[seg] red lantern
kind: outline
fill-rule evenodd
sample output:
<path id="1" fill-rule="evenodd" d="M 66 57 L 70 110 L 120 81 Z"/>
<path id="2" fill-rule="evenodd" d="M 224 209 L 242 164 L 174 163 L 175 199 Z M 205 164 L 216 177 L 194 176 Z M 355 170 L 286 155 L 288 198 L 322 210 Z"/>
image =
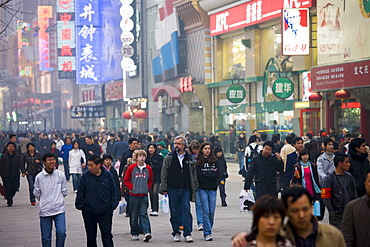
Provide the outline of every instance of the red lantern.
<path id="1" fill-rule="evenodd" d="M 131 119 L 131 115 L 129 111 L 125 111 L 122 115 L 123 118 L 128 120 Z"/>
<path id="2" fill-rule="evenodd" d="M 147 114 L 145 110 L 139 109 L 141 110 L 136 111 L 134 114 L 135 118 L 142 119 L 143 119 L 147 118 Z"/>
<path id="3" fill-rule="evenodd" d="M 309 101 L 313 101 L 315 103 L 322 100 L 322 97 L 320 93 L 313 92 L 309 97 L 308 96 Z"/>
<path id="4" fill-rule="evenodd" d="M 335 97 L 344 100 L 342 99 L 346 99 L 350 97 L 350 93 L 346 91 L 343 89 L 339 90 L 334 94 Z"/>

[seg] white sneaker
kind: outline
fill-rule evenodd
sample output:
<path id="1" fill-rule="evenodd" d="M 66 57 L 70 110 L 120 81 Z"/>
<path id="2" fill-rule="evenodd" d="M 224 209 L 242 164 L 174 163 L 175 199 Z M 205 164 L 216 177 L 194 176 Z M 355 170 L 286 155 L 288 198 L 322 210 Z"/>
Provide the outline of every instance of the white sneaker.
<path id="1" fill-rule="evenodd" d="M 149 242 L 149 241 L 152 237 L 150 233 L 146 233 L 144 236 L 143 242 L 144 241 L 145 242 Z"/>
<path id="2" fill-rule="evenodd" d="M 212 241 L 213 240 L 211 235 L 206 235 L 204 238 L 205 241 Z"/>
<path id="3" fill-rule="evenodd" d="M 189 243 L 194 241 L 193 240 L 193 239 L 191 235 L 189 235 L 185 237 L 187 243 L 188 241 Z"/>
<path id="4" fill-rule="evenodd" d="M 198 231 L 203 231 L 203 225 L 201 223 L 198 227 Z"/>
<path id="5" fill-rule="evenodd" d="M 139 240 L 139 236 L 137 235 L 132 235 L 132 240 L 136 240 L 134 241 Z"/>
<path id="6" fill-rule="evenodd" d="M 181 240 L 180 235 L 179 233 L 178 233 L 176 233 L 174 237 L 174 242 L 180 242 L 180 238 Z"/>
<path id="7" fill-rule="evenodd" d="M 154 211 L 150 213 L 150 216 L 158 216 L 158 212 L 156 211 Z"/>

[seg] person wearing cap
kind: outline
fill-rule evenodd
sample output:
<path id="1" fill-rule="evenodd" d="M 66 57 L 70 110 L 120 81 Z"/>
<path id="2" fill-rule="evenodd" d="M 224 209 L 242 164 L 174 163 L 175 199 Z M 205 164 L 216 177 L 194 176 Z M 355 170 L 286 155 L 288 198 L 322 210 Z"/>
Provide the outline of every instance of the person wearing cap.
<path id="1" fill-rule="evenodd" d="M 163 157 L 164 157 L 169 153 L 169 149 L 168 151 L 167 146 L 165 142 L 164 141 L 159 141 L 161 142 L 157 143 L 159 151 L 160 150 L 159 154 Z"/>

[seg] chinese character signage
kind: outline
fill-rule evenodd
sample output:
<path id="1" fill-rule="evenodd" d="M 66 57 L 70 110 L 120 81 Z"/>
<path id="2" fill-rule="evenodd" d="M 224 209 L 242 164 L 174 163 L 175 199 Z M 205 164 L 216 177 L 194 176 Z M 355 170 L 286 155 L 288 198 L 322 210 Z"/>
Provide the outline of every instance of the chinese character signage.
<path id="1" fill-rule="evenodd" d="M 97 106 L 72 106 L 71 109 L 71 118 L 100 118 L 105 117 L 104 107 L 101 105 Z"/>
<path id="2" fill-rule="evenodd" d="M 293 83 L 290 79 L 286 78 L 279 78 L 273 83 L 272 90 L 275 96 L 281 99 L 285 99 L 288 98 L 292 95 L 294 91 L 294 87 Z"/>
<path id="3" fill-rule="evenodd" d="M 312 7 L 316 1 L 308 0 L 296 0 L 292 1 L 284 0 L 253 0 L 219 12 L 215 13 L 211 11 L 210 20 L 210 24 L 211 36 L 217 35 L 241 28 L 261 23 L 262 22 L 276 18 L 281 16 L 282 12 L 281 9 L 296 8 L 305 8 Z"/>
<path id="4" fill-rule="evenodd" d="M 243 86 L 239 85 L 232 85 L 227 89 L 226 96 L 229 101 L 233 103 L 238 103 L 242 102 L 245 98 L 246 96 L 246 92 Z"/>
<path id="5" fill-rule="evenodd" d="M 189 77 L 181 78 L 180 79 L 180 89 L 181 93 L 188 92 L 192 92 L 193 90 L 192 84 L 193 80 L 193 79 L 190 75 Z"/>
<path id="6" fill-rule="evenodd" d="M 123 81 L 121 80 L 119 81 L 110 81 L 105 83 L 105 91 L 104 97 L 105 95 L 105 101 L 115 101 L 122 100 L 123 98 Z"/>
<path id="7" fill-rule="evenodd" d="M 49 19 L 53 17 L 53 15 L 52 6 L 38 6 L 38 23 L 39 31 L 38 29 L 39 49 L 39 67 L 40 71 L 53 71 L 53 68 L 51 67 L 50 54 L 50 46 L 49 33 L 45 31 L 49 26 Z"/>
<path id="8" fill-rule="evenodd" d="M 370 41 L 369 37 L 370 29 L 370 1 L 366 0 L 350 1 L 334 0 L 329 1 L 317 1 L 317 49 L 318 55 L 317 59 L 319 65 L 341 63 L 348 61 L 354 61 L 370 57 Z"/>
<path id="9" fill-rule="evenodd" d="M 26 51 L 27 47 L 32 46 L 33 46 L 33 41 L 31 29 L 31 24 L 20 20 L 17 21 L 18 43 L 18 63 L 19 77 L 31 77 L 33 76 L 32 71 L 32 61 L 28 60 L 26 55 Z"/>
<path id="10" fill-rule="evenodd" d="M 58 52 L 58 77 L 61 79 L 72 79 L 76 78 L 76 48 L 75 41 L 76 43 L 75 30 L 75 0 L 69 0 L 63 1 L 57 0 L 57 26 Z"/>
<path id="11" fill-rule="evenodd" d="M 311 74 L 308 70 L 308 72 L 303 72 L 302 75 L 302 101 L 309 101 L 309 97 L 310 97 L 312 93 L 311 86 Z"/>
<path id="12" fill-rule="evenodd" d="M 120 62 L 122 59 L 121 49 L 122 45 L 120 37 L 120 7 L 121 3 L 119 1 L 103 0 L 82 0 L 76 2 L 76 36 L 77 40 L 76 57 L 76 84 L 98 84 L 105 81 L 122 79 L 122 70 L 120 67 Z"/>
<path id="13" fill-rule="evenodd" d="M 368 86 L 370 85 L 370 60 L 365 60 L 356 62 L 326 66 L 315 67 L 311 68 L 311 85 L 313 91 L 319 91 L 335 89 L 348 88 L 352 88 Z"/>
<path id="14" fill-rule="evenodd" d="M 282 49 L 283 55 L 289 56 L 290 55 L 309 55 L 309 44 L 310 40 L 309 23 L 309 9 L 283 9 L 282 18 Z"/>

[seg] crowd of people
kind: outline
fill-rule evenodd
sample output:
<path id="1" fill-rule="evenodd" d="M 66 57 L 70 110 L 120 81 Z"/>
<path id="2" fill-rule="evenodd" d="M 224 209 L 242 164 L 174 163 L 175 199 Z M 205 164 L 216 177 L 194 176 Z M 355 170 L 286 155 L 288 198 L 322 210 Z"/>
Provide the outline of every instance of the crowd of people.
<path id="1" fill-rule="evenodd" d="M 57 131 L 49 133 L 24 133 L 12 134 L 0 133 L 0 144 L 3 150 L 0 161 L 0 173 L 5 188 L 7 204 L 10 208 L 20 183 L 20 177 L 26 177 L 28 182 L 30 203 L 34 207 L 39 200 L 40 222 L 43 246 L 51 246 L 51 222 L 55 221 L 57 246 L 64 246 L 66 235 L 64 198 L 67 194 L 67 182 L 72 180 L 73 190 L 76 194 L 75 207 L 82 212 L 87 239 L 87 246 L 96 246 L 97 226 L 99 226 L 104 246 L 113 246 L 112 224 L 113 212 L 124 197 L 127 204 L 126 217 L 130 217 L 130 229 L 133 241 L 140 240 L 139 235 L 143 234 L 142 241 L 147 242 L 152 238 L 150 216 L 158 216 L 160 194 L 169 197 L 170 221 L 174 242 L 181 242 L 181 233 L 186 242 L 192 242 L 193 220 L 190 203 L 195 202 L 196 219 L 199 231 L 203 231 L 204 241 L 213 241 L 212 232 L 216 207 L 217 190 L 219 190 L 222 206 L 227 207 L 225 182 L 228 177 L 227 164 L 222 148 L 217 137 L 213 135 L 208 136 L 204 133 L 183 133 L 169 132 L 165 134 L 128 133 L 123 129 L 117 132 L 107 131 L 102 133 Z M 353 136 L 344 129 L 340 136 L 331 131 L 330 135 L 321 134 L 319 139 L 314 139 L 312 133 L 307 133 L 305 137 L 298 137 L 293 133 L 286 136 L 283 144 L 279 134 L 274 134 L 269 141 L 267 136 L 256 131 L 248 139 L 244 133 L 240 133 L 236 144 L 239 172 L 244 178 L 244 190 L 253 190 L 256 201 L 253 210 L 252 232 L 237 233 L 232 240 L 232 246 L 292 246 L 365 246 L 370 242 L 364 219 L 370 220 L 370 180 L 369 149 L 363 135 Z M 325 213 L 325 207 L 329 212 L 330 226 L 321 223 Z M 59 165 L 63 165 L 64 173 L 58 170 Z M 284 216 L 288 216 L 288 222 L 284 224 Z M 59 184 L 49 189 L 52 182 Z M 50 206 L 50 200 L 57 202 Z"/>

